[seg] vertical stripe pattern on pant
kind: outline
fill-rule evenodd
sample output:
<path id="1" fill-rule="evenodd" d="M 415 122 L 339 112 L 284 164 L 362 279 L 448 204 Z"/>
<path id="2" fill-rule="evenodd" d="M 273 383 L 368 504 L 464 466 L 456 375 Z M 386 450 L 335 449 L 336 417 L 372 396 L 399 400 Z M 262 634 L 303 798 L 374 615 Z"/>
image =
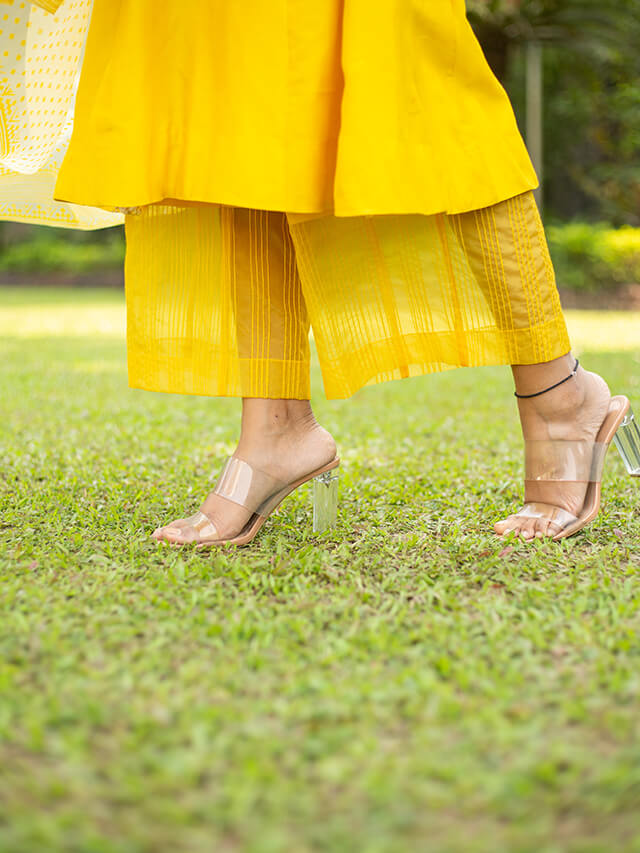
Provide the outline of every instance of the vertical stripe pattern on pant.
<path id="1" fill-rule="evenodd" d="M 132 387 L 171 392 L 210 395 L 309 399 L 309 322 L 286 217 L 283 213 L 210 205 L 191 205 L 183 207 L 149 206 L 139 215 L 126 216 L 127 252 L 125 266 L 129 382 Z"/>
<path id="2" fill-rule="evenodd" d="M 237 396 L 308 398 L 309 394 L 309 329 L 311 325 L 328 398 L 348 397 L 364 385 L 456 367 L 548 361 L 567 352 L 570 348 L 544 232 L 533 196 L 528 192 L 487 208 L 455 215 L 305 216 L 217 205 L 151 206 L 126 218 L 127 244 L 126 277 L 130 384 L 135 387 L 183 393 Z"/>

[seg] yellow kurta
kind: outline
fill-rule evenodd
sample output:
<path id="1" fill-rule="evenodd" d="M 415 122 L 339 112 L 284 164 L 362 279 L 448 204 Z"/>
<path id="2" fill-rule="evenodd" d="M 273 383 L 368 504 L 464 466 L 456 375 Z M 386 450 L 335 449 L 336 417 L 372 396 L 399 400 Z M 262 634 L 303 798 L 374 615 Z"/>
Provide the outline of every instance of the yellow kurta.
<path id="1" fill-rule="evenodd" d="M 184 0 L 94 0 L 70 143 L 54 187 L 58 204 L 137 209 L 125 217 L 129 380 L 134 387 L 180 393 L 297 398 L 309 396 L 308 327 L 312 326 L 328 397 L 346 397 L 364 385 L 465 365 L 546 362 L 568 351 L 569 344 L 542 226 L 530 189 L 538 184 L 505 92 L 495 79 L 466 20 L 463 0 Z M 92 0 L 65 0 L 50 21 L 52 39 L 62 35 Z M 54 88 L 69 84 L 62 69 L 34 64 L 35 44 L 28 43 L 33 79 Z M 57 38 L 69 62 L 79 61 L 83 35 L 79 27 L 72 40 Z M 34 111 L 14 111 L 18 128 L 32 142 Z M 47 120 L 64 116 L 54 95 Z M 57 0 L 40 0 L 54 9 Z M 16 195 L 12 215 L 21 208 Z"/>
<path id="2" fill-rule="evenodd" d="M 491 72 L 465 16 L 464 0 L 253 0 L 249 3 L 207 0 L 95 0 L 77 103 L 74 134 L 56 186 L 56 199 L 103 206 L 138 206 L 171 198 L 295 212 L 330 212 L 338 216 L 369 214 L 458 212 L 485 207 L 538 185 L 505 92 Z"/>

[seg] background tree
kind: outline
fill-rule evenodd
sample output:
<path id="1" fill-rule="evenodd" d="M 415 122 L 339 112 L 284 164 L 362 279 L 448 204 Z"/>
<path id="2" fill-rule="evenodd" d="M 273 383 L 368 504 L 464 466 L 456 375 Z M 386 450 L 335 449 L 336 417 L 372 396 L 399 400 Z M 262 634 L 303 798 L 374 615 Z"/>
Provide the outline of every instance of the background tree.
<path id="1" fill-rule="evenodd" d="M 544 45 L 544 105 L 545 193 L 550 211 L 558 216 L 588 215 L 592 218 L 607 219 L 617 224 L 640 224 L 640 21 L 640 0 L 468 0 L 469 18 L 482 44 L 490 64 L 511 95 L 523 128 L 525 117 L 526 65 L 527 45 Z"/>

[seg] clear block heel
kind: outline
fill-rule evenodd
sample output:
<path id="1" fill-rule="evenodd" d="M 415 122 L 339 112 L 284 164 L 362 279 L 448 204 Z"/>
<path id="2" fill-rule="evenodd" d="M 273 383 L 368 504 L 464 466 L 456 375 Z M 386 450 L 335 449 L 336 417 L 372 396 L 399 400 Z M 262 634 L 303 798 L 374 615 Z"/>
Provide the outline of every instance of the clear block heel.
<path id="1" fill-rule="evenodd" d="M 338 487 L 339 475 L 336 467 L 320 474 L 313 479 L 313 533 L 322 532 L 335 525 L 337 519 Z"/>
<path id="2" fill-rule="evenodd" d="M 624 419 L 620 424 L 613 439 L 616 447 L 620 454 L 627 470 L 630 475 L 640 477 L 640 423 L 634 416 L 633 410 L 629 408 Z"/>
<path id="3" fill-rule="evenodd" d="M 238 534 L 226 539 L 221 538 L 212 519 L 200 510 L 190 517 L 177 520 L 155 531 L 154 539 L 167 541 L 173 545 L 193 544 L 198 548 L 230 544 L 245 545 L 252 541 L 266 520 L 279 506 L 286 497 L 303 484 L 314 480 L 313 532 L 321 532 L 335 523 L 337 512 L 337 469 L 340 463 L 338 457 L 293 482 L 285 482 L 277 480 L 265 472 L 236 457 L 232 456 L 227 459 L 212 492 L 249 510 L 252 514 L 245 526 Z"/>

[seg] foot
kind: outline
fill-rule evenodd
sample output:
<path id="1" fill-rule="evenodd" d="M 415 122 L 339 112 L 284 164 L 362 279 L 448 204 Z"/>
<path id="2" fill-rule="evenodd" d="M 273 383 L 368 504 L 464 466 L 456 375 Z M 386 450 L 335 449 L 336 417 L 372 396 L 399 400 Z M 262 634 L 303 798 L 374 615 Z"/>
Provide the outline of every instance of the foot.
<path id="1" fill-rule="evenodd" d="M 575 378 L 540 396 L 517 400 L 524 440 L 553 440 L 594 441 L 608 411 L 610 393 L 607 384 L 600 376 L 579 367 Z M 554 507 L 575 516 L 579 515 L 584 503 L 587 484 L 578 482 L 540 481 L 529 481 L 526 488 L 525 502 L 546 505 L 551 516 Z M 513 532 L 526 540 L 555 536 L 561 530 L 561 525 L 546 518 L 535 518 L 513 514 L 494 525 L 495 532 L 501 536 Z"/>
<path id="2" fill-rule="evenodd" d="M 281 418 L 276 428 L 246 429 L 243 421 L 243 434 L 233 455 L 282 482 L 293 482 L 336 458 L 336 444 L 330 433 L 318 424 L 310 410 L 301 417 Z M 213 523 L 220 539 L 225 540 L 238 535 L 250 519 L 251 511 L 219 495 L 210 493 L 200 507 L 200 511 Z M 153 538 L 176 544 L 198 541 L 194 530 L 185 519 L 179 519 L 154 531 Z"/>

